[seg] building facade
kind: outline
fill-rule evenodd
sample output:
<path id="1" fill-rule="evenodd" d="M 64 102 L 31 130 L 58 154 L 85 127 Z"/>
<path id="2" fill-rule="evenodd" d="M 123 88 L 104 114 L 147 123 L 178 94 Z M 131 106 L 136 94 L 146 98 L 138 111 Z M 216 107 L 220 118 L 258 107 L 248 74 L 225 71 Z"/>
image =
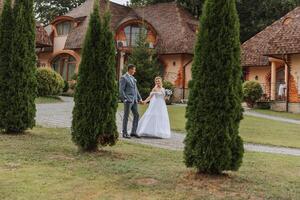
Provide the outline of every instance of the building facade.
<path id="1" fill-rule="evenodd" d="M 106 7 L 108 7 L 111 13 L 111 28 L 114 33 L 115 41 L 117 52 L 117 64 L 116 69 L 118 78 L 120 77 L 125 66 L 132 49 L 136 44 L 138 36 L 142 29 L 146 29 L 148 43 L 150 48 L 155 48 L 164 67 L 164 79 L 173 83 L 176 87 L 175 96 L 176 100 L 186 99 L 188 95 L 188 82 L 191 78 L 191 69 L 195 39 L 198 22 L 187 10 L 173 2 L 171 3 L 160 3 L 144 7 L 133 8 L 104 0 L 100 0 L 100 14 L 104 13 Z M 71 80 L 73 75 L 77 73 L 81 57 L 81 51 L 85 35 L 88 25 L 89 17 L 93 9 L 94 0 L 87 0 L 86 2 L 63 16 L 56 17 L 46 29 L 51 39 L 53 46 L 40 49 L 38 53 L 39 62 L 41 67 L 51 67 L 63 76 L 64 80 Z"/>
<path id="2" fill-rule="evenodd" d="M 244 73 L 244 80 L 254 80 L 259 82 L 263 88 L 265 100 L 270 101 L 272 110 L 300 113 L 300 7 L 297 7 L 286 15 L 272 24 L 262 31 L 247 41 L 242 46 L 242 62 Z"/>

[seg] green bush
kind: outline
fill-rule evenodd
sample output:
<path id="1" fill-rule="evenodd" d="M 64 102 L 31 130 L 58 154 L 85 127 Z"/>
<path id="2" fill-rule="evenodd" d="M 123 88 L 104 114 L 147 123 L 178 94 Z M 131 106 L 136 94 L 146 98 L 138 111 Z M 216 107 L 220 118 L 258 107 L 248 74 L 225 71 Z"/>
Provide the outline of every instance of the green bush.
<path id="1" fill-rule="evenodd" d="M 237 171 L 241 165 L 244 151 L 243 142 L 239 134 L 239 124 L 242 117 L 242 108 L 241 106 L 242 94 L 240 55 L 239 20 L 236 10 L 236 0 L 230 0 L 223 1 L 217 0 L 206 0 L 199 26 L 200 27 L 195 46 L 192 70 L 192 79 L 186 114 L 187 121 L 186 126 L 187 134 L 185 138 L 184 159 L 187 167 L 195 167 L 199 173 L 219 174 L 227 170 Z"/>
<path id="2" fill-rule="evenodd" d="M 91 13 L 88 27 L 82 51 L 82 57 L 79 69 L 79 74 L 76 87 L 75 89 L 73 115 L 71 131 L 72 137 L 72 141 L 78 146 L 80 150 L 89 152 L 98 151 L 98 146 L 104 147 L 108 145 L 112 146 L 117 142 L 118 134 L 116 122 L 116 115 L 118 103 L 118 95 L 115 66 L 115 50 L 113 34 L 110 29 L 110 14 L 107 10 L 103 15 L 103 19 L 100 18 L 98 1 L 95 1 L 93 13 Z"/>
<path id="3" fill-rule="evenodd" d="M 256 102 L 262 97 L 263 93 L 262 87 L 261 86 L 258 82 L 254 81 L 247 81 L 243 83 L 243 88 L 244 100 L 250 108 L 253 108 Z"/>
<path id="4" fill-rule="evenodd" d="M 172 103 L 172 98 L 174 94 L 175 87 L 171 82 L 167 81 L 163 81 L 163 87 L 166 89 L 168 89 L 172 91 L 173 93 L 170 97 L 170 98 L 166 100 L 166 104 L 169 105 L 173 104 Z"/>
<path id="5" fill-rule="evenodd" d="M 270 101 L 257 101 L 256 104 L 255 108 L 262 109 L 270 109 L 271 107 Z"/>
<path id="6" fill-rule="evenodd" d="M 64 87 L 64 81 L 62 77 L 57 73 L 51 69 L 47 67 L 48 68 L 39 68 L 37 71 L 37 80 L 38 86 L 37 84 L 38 92 L 38 96 L 42 96 L 57 95 L 61 93 L 63 91 Z"/>
<path id="7" fill-rule="evenodd" d="M 72 75 L 71 79 L 77 81 L 78 75 L 76 72 L 74 75 L 73 73 L 73 77 Z"/>
<path id="8" fill-rule="evenodd" d="M 155 77 L 160 75 L 161 64 L 160 63 L 158 59 L 158 55 L 154 49 L 149 49 L 148 47 L 147 40 L 146 42 L 147 35 L 146 33 L 142 31 L 138 36 L 137 34 L 137 41 L 136 45 L 133 49 L 131 54 L 129 57 L 128 63 L 130 63 L 136 66 L 136 74 L 134 75 L 137 81 L 137 86 L 142 99 L 146 99 L 149 95 L 151 91 L 154 86 L 154 81 Z"/>
<path id="9" fill-rule="evenodd" d="M 14 1 L 14 6 L 12 11 L 11 8 L 11 0 L 6 0 L 4 5 L 3 12 L 0 17 L 0 98 L 0 131 L 17 134 L 18 133 L 23 133 L 28 129 L 32 129 L 35 125 L 36 107 L 35 103 L 37 86 L 36 77 L 36 64 L 35 31 L 35 23 L 33 7 L 33 0 L 21 1 Z"/>
<path id="10" fill-rule="evenodd" d="M 63 92 L 67 92 L 69 89 L 69 85 L 68 80 L 67 82 L 65 79 L 64 84 Z"/>
<path id="11" fill-rule="evenodd" d="M 72 81 L 71 83 L 70 81 L 69 87 L 71 90 L 75 90 L 77 83 L 76 81 Z"/>

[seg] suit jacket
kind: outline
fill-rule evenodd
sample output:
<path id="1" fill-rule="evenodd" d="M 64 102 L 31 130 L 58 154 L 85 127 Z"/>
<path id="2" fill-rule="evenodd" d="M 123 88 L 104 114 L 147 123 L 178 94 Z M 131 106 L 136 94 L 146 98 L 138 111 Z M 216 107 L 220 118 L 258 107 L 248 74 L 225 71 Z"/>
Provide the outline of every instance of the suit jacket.
<path id="1" fill-rule="evenodd" d="M 119 91 L 121 100 L 124 102 L 130 102 L 128 103 L 138 102 L 142 99 L 138 90 L 136 83 L 136 80 L 133 76 L 132 79 L 128 73 L 126 73 L 121 77 Z"/>

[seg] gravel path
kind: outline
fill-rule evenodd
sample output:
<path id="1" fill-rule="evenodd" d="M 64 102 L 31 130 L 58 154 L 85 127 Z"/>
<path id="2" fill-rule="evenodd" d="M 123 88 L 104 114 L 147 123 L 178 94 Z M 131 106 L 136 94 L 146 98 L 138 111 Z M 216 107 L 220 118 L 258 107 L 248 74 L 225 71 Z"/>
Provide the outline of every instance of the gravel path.
<path id="1" fill-rule="evenodd" d="M 72 98 L 66 97 L 62 97 L 64 103 L 46 104 L 37 104 L 37 116 L 36 118 L 37 124 L 46 127 L 69 128 L 71 127 L 72 111 L 74 104 Z M 182 150 L 184 146 L 183 142 L 185 135 L 180 133 L 172 132 L 172 137 L 169 139 L 142 138 L 140 139 L 133 138 L 128 141 L 136 142 L 141 144 L 150 145 L 156 147 L 173 150 Z M 262 145 L 252 144 L 245 144 L 245 148 L 247 151 L 262 152 L 290 155 L 300 156 L 300 149 L 287 148 Z M 117 113 L 117 121 L 118 129 L 121 130 L 122 112 Z M 283 121 L 286 122 L 293 123 L 295 122 Z M 282 121 L 281 119 L 276 121 Z M 130 123 L 129 126 L 130 129 Z"/>

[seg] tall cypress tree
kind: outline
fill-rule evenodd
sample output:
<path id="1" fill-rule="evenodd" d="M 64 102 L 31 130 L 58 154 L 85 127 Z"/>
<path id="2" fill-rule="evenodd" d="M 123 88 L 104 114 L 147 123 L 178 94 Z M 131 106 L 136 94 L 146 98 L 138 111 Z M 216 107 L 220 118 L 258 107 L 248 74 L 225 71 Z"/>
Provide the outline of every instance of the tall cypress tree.
<path id="1" fill-rule="evenodd" d="M 25 24 L 25 29 L 24 33 L 27 43 L 26 62 L 27 76 L 26 81 L 27 87 L 25 91 L 26 93 L 26 97 L 27 105 L 26 110 L 27 108 L 27 115 L 23 117 L 25 117 L 25 123 L 27 124 L 28 128 L 32 128 L 35 124 L 35 117 L 36 113 L 35 100 L 37 96 L 37 90 L 36 69 L 37 71 L 36 65 L 36 61 L 37 59 L 35 50 L 36 48 L 35 43 L 36 33 L 36 29 L 34 9 L 34 0 L 21 0 L 24 4 L 25 12 L 24 18 Z"/>
<path id="2" fill-rule="evenodd" d="M 243 144 L 241 139 L 238 134 L 239 123 L 242 117 L 241 100 L 241 84 L 240 80 L 241 76 L 240 57 L 239 28 L 239 22 L 235 4 L 235 0 L 207 0 L 200 20 L 200 24 L 197 42 L 195 50 L 194 59 L 192 70 L 192 81 L 190 85 L 191 90 L 187 110 L 187 123 L 186 127 L 188 133 L 185 142 L 184 156 L 187 167 L 193 167 L 197 168 L 199 172 L 210 173 L 220 173 L 225 170 L 237 170 L 241 164 L 243 153 Z"/>
<path id="3" fill-rule="evenodd" d="M 114 64 L 115 54 L 112 34 L 109 29 L 109 24 L 110 18 L 108 13 L 105 14 L 103 26 L 100 18 L 98 1 L 95 1 L 94 9 L 91 15 L 82 53 L 82 58 L 80 66 L 77 86 L 74 101 L 75 99 L 75 106 L 73 110 L 72 133 L 72 140 L 84 151 L 96 151 L 99 143 L 104 146 L 107 145 L 114 145 L 117 138 L 117 131 L 115 117 L 117 106 L 117 86 L 116 84 Z"/>
<path id="4" fill-rule="evenodd" d="M 116 115 L 118 103 L 118 88 L 116 79 L 115 54 L 116 50 L 115 49 L 114 39 L 113 34 L 110 28 L 110 24 L 111 16 L 108 10 L 104 13 L 103 20 L 103 36 L 101 44 L 101 48 L 102 56 L 101 55 L 102 62 L 101 66 L 102 72 L 102 77 L 101 79 L 103 84 L 102 89 L 102 104 L 101 102 L 103 124 L 105 120 L 105 124 L 104 129 L 99 138 L 99 141 L 102 146 L 110 145 L 114 145 L 116 143 L 118 136 L 116 121 Z"/>
<path id="5" fill-rule="evenodd" d="M 8 59 L 10 64 L 6 74 L 7 89 L 5 93 L 6 97 L 5 101 L 10 105 L 0 112 L 5 113 L 5 119 L 2 123 L 1 129 L 10 133 L 20 133 L 25 131 L 26 129 L 31 128 L 35 125 L 35 116 L 36 110 L 34 101 L 36 96 L 36 81 L 35 72 L 36 68 L 35 63 L 35 26 L 33 10 L 33 0 L 16 0 L 13 11 L 13 25 L 8 29 L 12 29 L 11 39 L 12 50 L 9 54 L 10 59 Z"/>
<path id="6" fill-rule="evenodd" d="M 11 71 L 12 49 L 12 36 L 14 23 L 13 22 L 13 14 L 11 6 L 11 0 L 6 0 L 4 4 L 3 11 L 0 18 L 0 120 L 0 131 L 7 131 L 8 123 L 6 115 L 9 110 L 10 106 L 9 97 L 9 92 L 11 87 L 9 83 Z"/>

